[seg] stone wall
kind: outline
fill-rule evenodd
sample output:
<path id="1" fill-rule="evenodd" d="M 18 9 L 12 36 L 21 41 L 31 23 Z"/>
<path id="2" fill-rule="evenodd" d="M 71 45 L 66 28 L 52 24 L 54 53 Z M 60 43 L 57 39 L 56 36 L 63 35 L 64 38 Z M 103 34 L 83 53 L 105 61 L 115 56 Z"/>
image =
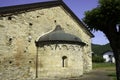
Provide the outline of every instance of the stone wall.
<path id="1" fill-rule="evenodd" d="M 83 69 L 84 73 L 87 73 L 91 71 L 92 69 L 92 54 L 91 50 L 90 45 L 86 45 L 85 47 L 84 45 L 83 52 L 83 63 L 84 61 L 83 66 L 84 66 Z"/>
<path id="2" fill-rule="evenodd" d="M 38 48 L 38 74 L 39 77 L 51 77 L 49 76 L 54 77 L 74 77 L 78 76 L 83 75 L 83 59 L 82 46 L 69 44 L 70 45 L 66 44 L 56 44 L 58 45 L 54 44 L 56 45 L 47 45 L 41 48 Z"/>
<path id="3" fill-rule="evenodd" d="M 90 37 L 80 25 L 71 17 L 69 13 L 68 13 L 60 6 L 56 7 L 49 8 L 41 9 L 40 9 L 32 11 L 19 14 L 10 16 L 2 17 L 0 17 L 0 80 L 8 80 L 6 79 L 12 80 L 12 78 L 15 79 L 19 79 L 20 77 L 25 78 L 35 77 L 35 73 L 32 73 L 32 71 L 31 66 L 35 68 L 35 60 L 37 49 L 35 45 L 35 41 L 37 41 L 41 36 L 50 32 L 54 29 L 57 24 L 61 25 L 65 32 L 70 33 L 77 36 L 78 37 L 84 42 L 88 44 L 87 49 L 86 48 L 83 50 L 86 50 L 86 53 L 83 53 L 83 55 L 86 59 L 87 61 L 85 62 L 89 63 L 89 67 L 88 67 L 85 69 L 91 70 L 91 53 L 90 55 L 91 49 L 91 44 Z M 84 56 L 84 54 L 89 55 L 88 57 Z M 59 53 L 62 54 L 63 52 Z M 83 65 L 85 66 L 84 63 Z M 75 54 L 77 54 L 76 52 Z M 11 75 L 8 75 L 9 74 Z"/>

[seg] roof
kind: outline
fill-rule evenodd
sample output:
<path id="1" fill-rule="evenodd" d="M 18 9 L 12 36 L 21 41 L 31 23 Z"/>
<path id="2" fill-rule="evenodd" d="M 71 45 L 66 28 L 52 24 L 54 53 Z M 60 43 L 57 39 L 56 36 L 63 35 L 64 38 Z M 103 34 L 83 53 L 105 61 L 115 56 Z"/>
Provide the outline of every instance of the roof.
<path id="1" fill-rule="evenodd" d="M 74 19 L 75 19 L 78 24 L 82 26 L 81 27 L 85 30 L 85 32 L 91 36 L 92 37 L 94 37 L 94 35 L 89 31 L 85 25 L 84 23 L 83 25 L 83 23 L 72 11 L 62 0 L 54 0 L 54 1 L 40 2 L 27 4 L 17 5 L 14 6 L 0 7 L 0 17 L 3 16 L 9 16 L 14 14 L 18 14 L 31 11 L 44 8 L 48 8 L 58 6 L 62 6 L 69 14 L 70 12 L 70 14 L 73 18 Z"/>
<path id="2" fill-rule="evenodd" d="M 77 41 L 82 42 L 80 38 L 79 38 L 74 35 L 67 33 L 65 33 L 63 29 L 62 29 L 60 25 L 57 25 L 55 29 L 51 32 L 41 37 L 40 37 L 38 41 L 45 41 L 52 40 L 50 41 L 55 40 L 69 41 Z"/>
<path id="3" fill-rule="evenodd" d="M 108 50 L 104 52 L 103 51 L 103 55 L 113 54 L 113 51 L 112 50 Z"/>
<path id="4" fill-rule="evenodd" d="M 36 45 L 41 46 L 41 45 L 50 44 L 63 43 L 68 44 L 72 44 L 85 45 L 85 43 L 81 41 L 82 40 L 74 35 L 68 33 L 64 33 L 66 32 L 62 29 L 60 25 L 57 25 L 55 29 L 51 32 L 40 37 L 38 41 L 37 40 Z"/>
<path id="5" fill-rule="evenodd" d="M 112 51 L 108 52 L 107 52 L 102 55 L 114 55 Z"/>

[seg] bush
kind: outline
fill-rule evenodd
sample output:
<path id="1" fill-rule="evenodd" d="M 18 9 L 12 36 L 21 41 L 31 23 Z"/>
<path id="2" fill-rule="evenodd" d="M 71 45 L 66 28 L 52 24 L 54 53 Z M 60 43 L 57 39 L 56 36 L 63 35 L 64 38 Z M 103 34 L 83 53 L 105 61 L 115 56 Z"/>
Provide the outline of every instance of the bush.
<path id="1" fill-rule="evenodd" d="M 102 63 L 106 60 L 102 58 L 104 57 L 99 56 L 93 56 L 92 58 L 92 62 L 98 63 Z"/>

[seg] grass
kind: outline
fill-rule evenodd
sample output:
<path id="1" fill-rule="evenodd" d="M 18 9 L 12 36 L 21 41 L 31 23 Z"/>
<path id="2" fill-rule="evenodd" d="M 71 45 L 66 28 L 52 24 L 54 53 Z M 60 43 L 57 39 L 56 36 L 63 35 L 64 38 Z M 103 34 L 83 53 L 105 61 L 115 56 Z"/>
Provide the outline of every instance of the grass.
<path id="1" fill-rule="evenodd" d="M 115 66 L 115 64 L 111 63 L 93 63 L 93 69 L 104 68 L 114 68 Z"/>
<path id="2" fill-rule="evenodd" d="M 108 76 L 112 78 L 114 79 L 112 80 L 118 80 L 116 78 L 115 65 L 116 64 L 110 63 L 93 63 L 93 69 L 106 69 L 104 70 L 109 71 Z"/>
<path id="3" fill-rule="evenodd" d="M 107 75 L 113 78 L 113 80 L 117 80 L 116 77 L 116 73 L 114 72 Z"/>

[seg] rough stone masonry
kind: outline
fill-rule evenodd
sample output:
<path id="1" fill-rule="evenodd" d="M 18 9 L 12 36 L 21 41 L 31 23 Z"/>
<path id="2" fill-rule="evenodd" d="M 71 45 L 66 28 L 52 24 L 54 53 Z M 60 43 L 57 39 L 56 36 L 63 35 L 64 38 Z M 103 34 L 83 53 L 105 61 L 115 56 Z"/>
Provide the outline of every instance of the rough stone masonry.
<path id="1" fill-rule="evenodd" d="M 17 6 L 13 8 L 9 8 L 7 12 L 4 11 L 5 8 L 1 9 L 3 10 L 0 14 L 0 80 L 31 80 L 36 78 L 40 78 L 42 79 L 47 77 L 50 78 L 63 77 L 63 78 L 80 76 L 87 72 L 91 71 L 92 67 L 91 54 L 91 40 L 92 34 L 86 29 L 82 23 L 80 24 L 66 8 L 65 4 L 62 3 L 62 4 L 58 1 L 52 1 L 54 2 L 38 3 L 40 5 L 45 4 L 41 7 L 37 7 L 33 8 L 38 4 L 26 5 Z M 55 32 L 55 29 L 59 24 L 60 28 L 65 32 L 60 32 L 59 30 Z M 36 41 L 37 43 L 43 37 L 42 41 L 46 44 L 40 43 L 39 42 L 39 46 L 36 45 Z M 21 10 L 19 11 L 14 11 L 16 8 Z M 78 44 L 76 43 L 83 43 L 86 45 Z M 66 36 L 63 35 L 60 37 L 61 34 L 66 34 Z M 24 10 L 27 6 L 28 10 Z M 70 38 L 69 40 L 67 37 L 68 35 Z M 51 6 L 51 5 L 55 5 L 56 6 Z M 59 3 L 59 5 L 55 4 Z M 3 12 L 4 14 L 1 13 Z"/>

